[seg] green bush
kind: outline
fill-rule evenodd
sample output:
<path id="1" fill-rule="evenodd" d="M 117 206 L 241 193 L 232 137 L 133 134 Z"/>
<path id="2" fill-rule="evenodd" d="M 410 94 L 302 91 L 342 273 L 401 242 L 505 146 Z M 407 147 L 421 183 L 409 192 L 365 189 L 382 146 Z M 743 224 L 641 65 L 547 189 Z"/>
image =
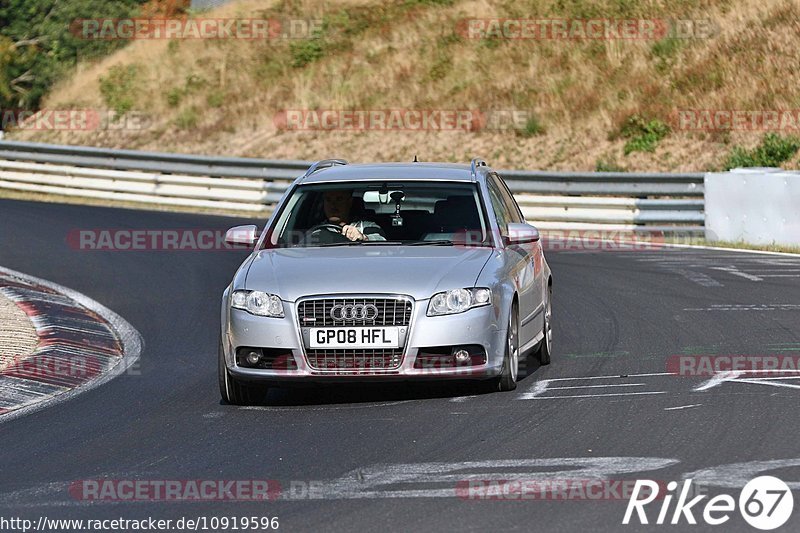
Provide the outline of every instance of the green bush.
<path id="1" fill-rule="evenodd" d="M 670 130 L 669 126 L 660 120 L 656 119 L 648 120 L 644 119 L 638 115 L 633 115 L 627 119 L 620 131 L 620 136 L 626 139 L 628 139 L 623 149 L 625 156 L 633 152 L 653 152 L 659 141 L 669 134 Z"/>
<path id="2" fill-rule="evenodd" d="M 528 138 L 539 135 L 544 134 L 546 130 L 544 126 L 539 119 L 535 115 L 531 115 L 527 120 L 524 127 L 516 132 L 518 135 L 523 137 Z"/>
<path id="3" fill-rule="evenodd" d="M 622 167 L 618 165 L 614 159 L 605 160 L 603 159 L 599 159 L 596 161 L 595 172 L 625 172 L 626 170 Z"/>
<path id="4" fill-rule="evenodd" d="M 775 133 L 768 133 L 763 138 L 760 145 L 751 150 L 740 147 L 734 147 L 728 157 L 724 165 L 725 170 L 741 167 L 778 167 L 783 163 L 791 159 L 800 148 L 800 138 L 793 136 L 783 137 Z"/>
<path id="5" fill-rule="evenodd" d="M 179 105 L 183 95 L 183 91 L 179 88 L 173 88 L 168 91 L 166 96 L 167 102 L 170 107 L 176 107 Z"/>
<path id="6" fill-rule="evenodd" d="M 664 73 L 672 66 L 679 51 L 685 43 L 686 40 L 673 37 L 667 37 L 654 43 L 651 48 L 651 55 L 656 61 L 656 68 L 659 72 Z"/>
<path id="7" fill-rule="evenodd" d="M 310 39 L 304 39 L 290 43 L 290 51 L 292 59 L 292 66 L 296 68 L 300 68 L 321 58 L 325 55 L 324 46 L 324 41 L 319 33 L 315 33 Z"/>
<path id="8" fill-rule="evenodd" d="M 117 115 L 123 115 L 132 109 L 136 102 L 136 96 L 138 93 L 138 80 L 139 68 L 135 65 L 115 65 L 109 69 L 107 76 L 100 77 L 99 82 L 99 89 L 106 105 L 115 111 Z"/>
<path id="9" fill-rule="evenodd" d="M 199 118 L 198 112 L 195 107 L 191 107 L 181 111 L 177 116 L 175 122 L 177 126 L 181 129 L 189 129 L 193 128 L 197 125 Z"/>
<path id="10" fill-rule="evenodd" d="M 225 100 L 225 94 L 221 91 L 212 91 L 207 97 L 207 103 L 210 107 L 215 108 L 219 108 L 224 104 Z"/>
<path id="11" fill-rule="evenodd" d="M 435 81 L 444 79 L 448 73 L 452 70 L 452 62 L 450 56 L 444 53 L 438 53 L 437 56 L 430 69 L 429 74 L 430 79 Z"/>

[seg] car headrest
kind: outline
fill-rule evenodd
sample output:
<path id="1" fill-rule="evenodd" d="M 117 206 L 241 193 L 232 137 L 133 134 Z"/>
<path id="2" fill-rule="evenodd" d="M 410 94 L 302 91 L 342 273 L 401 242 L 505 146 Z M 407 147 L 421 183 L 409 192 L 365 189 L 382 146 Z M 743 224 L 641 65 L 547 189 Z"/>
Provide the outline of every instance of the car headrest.
<path id="1" fill-rule="evenodd" d="M 435 206 L 435 215 L 437 219 L 437 223 L 443 226 L 452 226 L 468 228 L 480 228 L 480 222 L 479 214 L 473 197 L 469 196 L 452 196 L 444 201 L 438 201 Z"/>

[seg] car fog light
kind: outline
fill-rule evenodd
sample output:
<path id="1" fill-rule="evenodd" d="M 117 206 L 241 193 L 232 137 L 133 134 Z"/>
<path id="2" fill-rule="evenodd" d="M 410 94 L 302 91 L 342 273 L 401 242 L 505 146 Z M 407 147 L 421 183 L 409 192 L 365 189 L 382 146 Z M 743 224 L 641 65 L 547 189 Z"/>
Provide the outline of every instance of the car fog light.
<path id="1" fill-rule="evenodd" d="M 468 351 L 462 349 L 458 350 L 454 353 L 454 359 L 457 364 L 464 364 L 470 361 L 470 355 Z"/>
<path id="2" fill-rule="evenodd" d="M 259 361 L 261 357 L 260 353 L 256 351 L 251 351 L 247 353 L 246 358 L 247 362 L 252 365 L 256 365 Z"/>

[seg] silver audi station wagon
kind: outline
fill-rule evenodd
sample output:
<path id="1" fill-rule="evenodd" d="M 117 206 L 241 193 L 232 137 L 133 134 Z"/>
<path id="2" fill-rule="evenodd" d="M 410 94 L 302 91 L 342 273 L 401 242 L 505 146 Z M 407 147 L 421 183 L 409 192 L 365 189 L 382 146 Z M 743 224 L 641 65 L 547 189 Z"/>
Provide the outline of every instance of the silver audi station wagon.
<path id="1" fill-rule="evenodd" d="M 260 235 L 256 226 L 238 226 L 227 231 L 227 242 L 254 246 L 253 252 L 240 266 L 222 298 L 219 356 L 219 381 L 222 398 L 233 405 L 261 402 L 269 386 L 306 382 L 394 380 L 477 380 L 490 389 L 504 391 L 515 389 L 522 355 L 535 354 L 541 364 L 549 364 L 552 346 L 551 305 L 553 276 L 543 254 L 538 230 L 527 223 L 504 181 L 482 159 L 474 159 L 470 165 L 401 163 L 351 165 L 339 159 L 318 161 L 290 186 Z"/>

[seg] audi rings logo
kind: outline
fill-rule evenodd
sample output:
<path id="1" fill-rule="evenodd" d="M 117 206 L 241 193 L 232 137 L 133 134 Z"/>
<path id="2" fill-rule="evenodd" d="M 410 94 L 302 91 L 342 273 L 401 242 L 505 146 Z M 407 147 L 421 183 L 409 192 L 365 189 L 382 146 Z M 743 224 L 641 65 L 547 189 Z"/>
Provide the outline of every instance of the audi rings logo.
<path id="1" fill-rule="evenodd" d="M 355 320 L 375 320 L 378 316 L 378 310 L 376 306 L 372 304 L 337 304 L 331 309 L 330 314 L 331 318 L 336 321 Z"/>

